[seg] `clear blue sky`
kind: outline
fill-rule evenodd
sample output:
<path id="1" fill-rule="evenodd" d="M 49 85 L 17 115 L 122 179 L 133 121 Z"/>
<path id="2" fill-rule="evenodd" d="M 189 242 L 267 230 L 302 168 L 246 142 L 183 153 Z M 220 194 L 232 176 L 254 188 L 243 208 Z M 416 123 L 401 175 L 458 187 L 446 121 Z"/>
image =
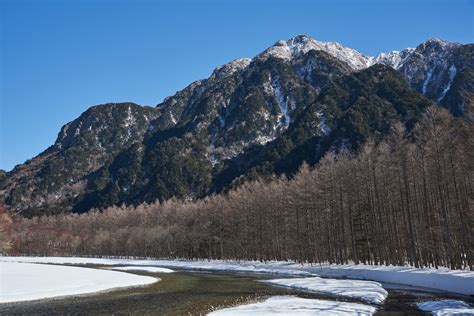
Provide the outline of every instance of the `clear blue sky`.
<path id="1" fill-rule="evenodd" d="M 8 170 L 41 152 L 53 143 L 62 125 L 74 119 L 90 106 L 108 102 L 132 101 L 144 105 L 155 105 L 196 79 L 207 77 L 215 67 L 239 57 L 251 57 L 280 39 L 286 39 L 298 34 L 307 34 L 324 41 L 336 41 L 370 55 L 383 51 L 412 47 L 429 38 L 438 37 L 450 41 L 473 42 L 474 0 L 421 1 L 409 0 L 387 1 L 300 1 L 296 0 L 280 1 L 242 1 L 220 0 L 181 1 L 43 0 L 0 0 L 0 168 Z"/>

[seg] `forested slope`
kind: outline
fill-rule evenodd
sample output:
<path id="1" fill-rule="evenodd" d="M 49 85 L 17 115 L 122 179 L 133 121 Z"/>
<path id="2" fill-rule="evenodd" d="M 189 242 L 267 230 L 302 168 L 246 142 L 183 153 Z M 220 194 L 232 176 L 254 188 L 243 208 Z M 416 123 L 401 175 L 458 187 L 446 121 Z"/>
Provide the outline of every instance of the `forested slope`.
<path id="1" fill-rule="evenodd" d="M 474 198 L 474 118 L 468 113 L 464 118 L 455 118 L 447 111 L 437 106 L 432 106 L 426 110 L 421 119 L 411 130 L 405 129 L 401 123 L 391 127 L 388 139 L 377 143 L 368 141 L 355 152 L 327 153 L 313 169 L 305 163 L 292 180 L 281 178 L 270 181 L 256 181 L 247 183 L 225 194 L 211 196 L 194 202 L 172 199 L 161 203 L 143 204 L 137 207 L 111 207 L 102 212 L 94 211 L 80 215 L 64 215 L 27 219 L 19 216 L 10 226 L 13 246 L 11 253 L 46 255 L 97 255 L 184 258 L 248 259 L 263 260 L 296 260 L 302 262 L 318 262 L 345 263 L 351 261 L 366 263 L 464 268 L 474 268 L 473 244 Z"/>

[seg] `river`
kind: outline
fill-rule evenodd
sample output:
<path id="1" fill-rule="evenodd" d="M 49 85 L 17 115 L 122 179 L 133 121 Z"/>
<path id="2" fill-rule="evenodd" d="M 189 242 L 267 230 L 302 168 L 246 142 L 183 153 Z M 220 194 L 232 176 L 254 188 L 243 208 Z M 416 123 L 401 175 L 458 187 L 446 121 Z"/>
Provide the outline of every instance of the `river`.
<path id="1" fill-rule="evenodd" d="M 174 273 L 160 274 L 144 272 L 129 272 L 143 275 L 158 276 L 162 280 L 149 286 L 115 290 L 107 292 L 78 296 L 34 301 L 0 304 L 0 315 L 92 315 L 203 315 L 215 309 L 261 300 L 272 295 L 295 295 L 307 298 L 316 298 L 355 302 L 359 301 L 326 295 L 304 292 L 270 285 L 259 281 L 276 276 L 232 273 L 178 271 Z M 456 296 L 444 293 L 384 284 L 389 294 L 384 304 L 378 308 L 376 315 L 426 315 L 415 308 L 415 303 L 421 299 L 444 298 L 451 298 L 469 301 L 469 298 Z M 90 267 L 103 268 L 107 267 L 86 265 Z"/>

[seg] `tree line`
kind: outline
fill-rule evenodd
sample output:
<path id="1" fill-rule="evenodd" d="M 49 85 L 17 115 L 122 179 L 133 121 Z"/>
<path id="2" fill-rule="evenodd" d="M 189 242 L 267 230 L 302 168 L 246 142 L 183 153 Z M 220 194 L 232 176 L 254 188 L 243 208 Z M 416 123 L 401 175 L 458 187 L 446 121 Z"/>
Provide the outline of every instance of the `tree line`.
<path id="1" fill-rule="evenodd" d="M 304 163 L 298 173 L 290 179 L 283 177 L 246 183 L 227 193 L 211 196 L 195 201 L 171 200 L 136 206 L 110 207 L 104 210 L 92 210 L 87 213 L 4 220 L 9 226 L 9 253 L 36 255 L 129 256 L 167 258 L 259 260 L 294 260 L 300 262 L 311 262 L 385 264 L 459 268 L 474 268 L 474 136 L 473 116 L 467 114 L 462 118 L 453 118 L 445 109 L 435 106 L 428 109 L 413 129 L 408 131 L 400 124 L 394 125 L 386 141 L 376 143 L 369 141 L 356 152 L 327 153 L 313 168 Z"/>

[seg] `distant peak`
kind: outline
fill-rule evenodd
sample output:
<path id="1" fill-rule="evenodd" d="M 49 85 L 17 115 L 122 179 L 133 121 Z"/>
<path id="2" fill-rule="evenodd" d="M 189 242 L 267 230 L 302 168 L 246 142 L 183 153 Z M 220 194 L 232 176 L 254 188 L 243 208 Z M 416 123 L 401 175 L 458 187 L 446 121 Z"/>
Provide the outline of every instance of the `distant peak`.
<path id="1" fill-rule="evenodd" d="M 321 50 L 346 63 L 355 70 L 359 70 L 367 67 L 370 63 L 370 58 L 351 48 L 346 47 L 337 42 L 325 42 L 319 41 L 307 35 L 298 35 L 286 40 L 282 40 L 278 41 L 255 58 L 262 59 L 266 59 L 271 57 L 288 60 L 298 57 L 312 50 Z"/>
<path id="2" fill-rule="evenodd" d="M 304 34 L 300 34 L 298 35 L 297 35 L 291 38 L 291 40 L 306 40 L 310 39 L 311 40 L 315 40 L 314 38 L 308 35 Z"/>
<path id="3" fill-rule="evenodd" d="M 445 44 L 450 43 L 439 38 L 433 38 L 431 39 L 430 39 L 425 42 L 426 44 L 430 43 L 434 43 Z"/>
<path id="4" fill-rule="evenodd" d="M 316 42 L 320 42 L 318 41 L 312 37 L 307 35 L 297 35 L 291 38 L 287 41 L 286 42 L 294 45 L 295 44 L 301 43 Z"/>
<path id="5" fill-rule="evenodd" d="M 417 47 L 417 50 L 423 50 L 427 48 L 444 48 L 449 47 L 447 48 L 458 46 L 462 44 L 458 43 L 445 41 L 441 39 L 437 38 L 433 38 L 424 42 Z"/>

